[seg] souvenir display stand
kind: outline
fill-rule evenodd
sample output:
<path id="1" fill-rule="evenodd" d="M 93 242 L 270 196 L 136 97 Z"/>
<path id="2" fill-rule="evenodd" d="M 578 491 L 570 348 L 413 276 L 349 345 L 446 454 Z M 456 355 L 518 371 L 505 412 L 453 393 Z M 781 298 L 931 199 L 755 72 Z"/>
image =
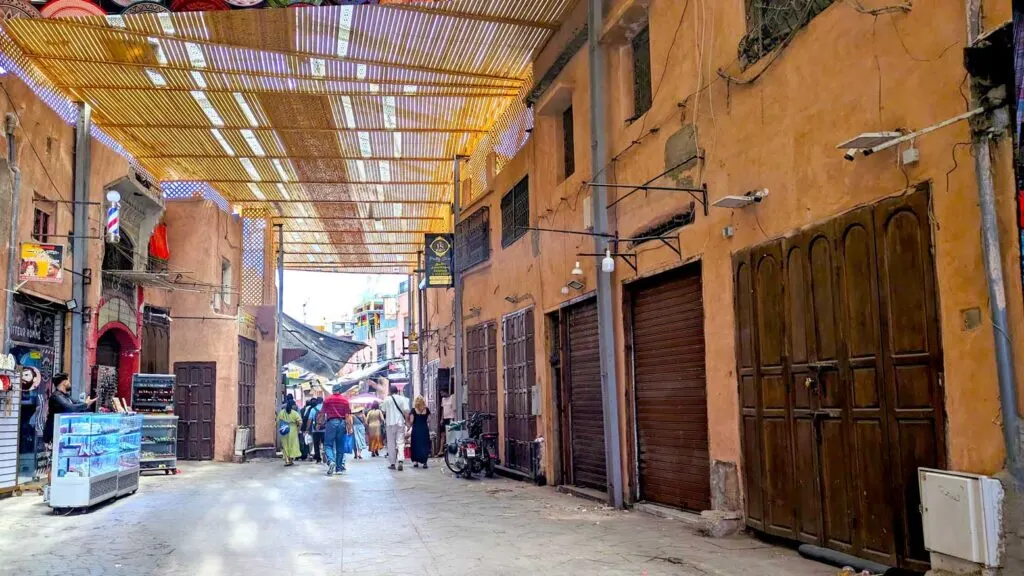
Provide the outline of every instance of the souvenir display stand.
<path id="1" fill-rule="evenodd" d="M 142 425 L 142 441 L 141 468 L 142 472 L 155 471 L 162 471 L 166 474 L 177 473 L 176 460 L 178 417 L 174 415 L 150 414 L 144 414 Z"/>
<path id="2" fill-rule="evenodd" d="M 132 409 L 137 412 L 149 414 L 154 413 L 174 413 L 175 388 L 176 376 L 167 374 L 134 374 L 132 384 Z"/>
<path id="3" fill-rule="evenodd" d="M 134 414 L 118 414 L 67 413 L 58 415 L 55 425 L 52 460 L 54 464 L 49 493 L 49 505 L 54 509 L 88 507 L 108 499 L 133 493 L 138 489 L 140 464 L 142 416 Z"/>

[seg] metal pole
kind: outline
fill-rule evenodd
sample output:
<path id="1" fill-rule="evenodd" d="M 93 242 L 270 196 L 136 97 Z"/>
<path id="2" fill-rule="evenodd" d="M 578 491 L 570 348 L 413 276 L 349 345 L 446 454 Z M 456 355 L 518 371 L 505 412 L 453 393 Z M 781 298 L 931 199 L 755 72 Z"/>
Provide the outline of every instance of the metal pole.
<path id="1" fill-rule="evenodd" d="M 1006 290 L 1003 271 L 997 212 L 990 151 L 990 134 L 984 130 L 975 130 L 972 139 L 981 216 L 981 235 L 995 345 L 994 349 L 996 361 L 1007 470 L 1018 485 L 1024 485 L 1024 463 L 1021 451 L 1022 441 L 1016 382 L 1006 307 Z M 981 0 L 968 0 L 967 7 L 968 44 L 973 45 L 982 34 Z M 980 95 L 974 94 L 974 106 L 978 105 Z"/>
<path id="2" fill-rule="evenodd" d="M 275 225 L 278 233 L 277 276 L 276 328 L 277 337 L 276 348 L 276 375 L 277 381 L 276 385 L 277 395 L 276 403 L 280 403 L 283 399 L 284 395 L 284 387 L 283 367 L 284 369 L 282 340 L 283 330 L 282 324 L 283 312 L 284 280 L 284 270 L 283 261 L 284 253 L 282 244 L 283 240 L 283 225 Z M 275 414 L 277 409 L 277 404 L 275 404 Z"/>
<path id="3" fill-rule="evenodd" d="M 455 378 L 456 418 L 460 420 L 464 418 L 464 406 L 465 396 L 463 388 L 464 384 L 463 365 L 463 315 L 462 306 L 463 302 L 462 281 L 462 275 L 459 269 L 460 263 L 456 260 L 453 271 L 454 291 L 454 302 L 453 306 L 455 338 L 455 358 L 454 362 Z M 460 157 L 456 156 L 454 160 L 454 173 L 453 216 L 452 229 L 453 231 L 461 216 L 461 198 L 460 189 L 461 185 L 460 162 Z"/>
<path id="4" fill-rule="evenodd" d="M 6 125 L 9 167 L 12 173 L 11 206 L 12 219 L 9 237 L 7 281 L 5 295 L 5 317 L 3 348 L 5 354 L 9 353 L 12 346 L 10 328 L 12 320 L 15 290 L 18 277 L 18 248 L 20 205 L 20 185 L 21 175 L 17 164 L 15 130 L 17 126 L 16 120 L 17 116 L 9 113 Z"/>
<path id="5" fill-rule="evenodd" d="M 414 318 L 414 304 L 413 291 L 415 279 L 415 274 L 409 274 L 407 282 L 407 302 L 406 333 L 408 341 L 407 346 L 411 345 L 412 341 L 411 336 L 415 331 Z M 410 346 L 407 356 L 407 365 L 408 375 L 413 388 L 414 395 L 420 395 L 422 392 L 417 375 L 416 365 L 414 364 L 415 356 L 412 352 Z"/>
<path id="6" fill-rule="evenodd" d="M 600 257 L 596 257 L 597 293 L 600 363 L 602 379 L 602 396 L 608 489 L 608 504 L 622 509 L 623 501 L 618 399 L 616 351 L 614 337 L 614 318 L 612 304 L 612 275 L 601 271 Z M 600 41 L 600 35 L 603 25 L 603 0 L 590 0 L 588 39 L 590 75 L 589 89 L 591 100 L 590 114 L 591 144 L 593 231 L 595 235 L 595 252 L 603 254 L 608 246 L 608 238 L 597 234 L 608 234 L 609 227 L 607 205 L 607 191 L 604 170 L 606 162 L 606 138 L 604 121 L 606 102 L 604 89 L 605 57 Z"/>
<path id="7" fill-rule="evenodd" d="M 85 386 L 88 381 L 86 354 L 87 347 L 85 326 L 88 320 L 83 311 L 88 307 L 83 273 L 88 261 L 88 245 L 84 236 L 88 235 L 88 212 L 89 180 L 91 163 L 90 150 L 91 107 L 86 103 L 80 103 L 78 119 L 76 124 L 74 157 L 73 222 L 75 236 L 72 240 L 73 255 L 72 296 L 78 303 L 78 308 L 82 313 L 76 311 L 71 314 L 71 366 L 70 377 L 72 385 L 72 395 L 77 396 L 85 390 Z"/>

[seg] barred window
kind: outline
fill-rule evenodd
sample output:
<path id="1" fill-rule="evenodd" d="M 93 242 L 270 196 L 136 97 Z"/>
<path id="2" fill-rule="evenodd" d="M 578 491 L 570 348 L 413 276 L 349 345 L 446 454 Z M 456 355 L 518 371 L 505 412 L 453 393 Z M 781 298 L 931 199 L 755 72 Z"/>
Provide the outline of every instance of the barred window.
<path id="1" fill-rule="evenodd" d="M 574 121 L 573 114 L 573 109 L 571 106 L 563 112 L 562 119 L 563 151 L 563 179 L 573 175 L 575 171 Z"/>
<path id="2" fill-rule="evenodd" d="M 747 34 L 740 42 L 739 51 L 740 59 L 743 66 L 749 66 L 785 42 L 797 31 L 832 4 L 836 0 L 746 0 L 746 12 Z"/>
<path id="3" fill-rule="evenodd" d="M 502 223 L 502 248 L 508 247 L 525 234 L 529 225 L 529 180 L 526 176 L 501 199 Z"/>
<path id="4" fill-rule="evenodd" d="M 489 259 L 490 245 L 489 209 L 483 206 L 468 217 L 457 224 L 455 235 L 455 265 L 460 272 L 468 269 Z"/>
<path id="5" fill-rule="evenodd" d="M 650 35 L 649 26 L 645 26 L 631 41 L 633 65 L 634 97 L 634 114 L 632 121 L 640 118 L 652 107 L 652 88 L 650 42 Z"/>

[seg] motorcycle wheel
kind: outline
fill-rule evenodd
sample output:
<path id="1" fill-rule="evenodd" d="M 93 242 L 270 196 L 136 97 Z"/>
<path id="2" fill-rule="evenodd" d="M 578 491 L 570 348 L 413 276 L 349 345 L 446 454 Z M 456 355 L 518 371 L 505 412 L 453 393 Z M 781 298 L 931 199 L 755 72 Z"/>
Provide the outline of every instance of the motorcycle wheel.
<path id="1" fill-rule="evenodd" d="M 456 450 L 454 455 L 450 450 L 445 450 L 444 460 L 446 465 L 456 476 L 460 475 L 468 468 L 468 464 L 461 450 Z"/>
<path id="2" fill-rule="evenodd" d="M 485 477 L 490 479 L 495 477 L 495 471 L 494 464 L 492 460 L 488 459 L 485 470 Z"/>

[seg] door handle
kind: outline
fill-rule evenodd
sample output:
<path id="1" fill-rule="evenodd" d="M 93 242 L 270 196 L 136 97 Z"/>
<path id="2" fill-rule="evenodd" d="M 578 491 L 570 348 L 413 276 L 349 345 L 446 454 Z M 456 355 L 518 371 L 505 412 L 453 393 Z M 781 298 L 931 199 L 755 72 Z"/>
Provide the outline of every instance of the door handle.
<path id="1" fill-rule="evenodd" d="M 842 417 L 842 409 L 820 409 L 822 410 L 817 410 L 812 413 L 812 418 L 817 419 L 823 419 L 827 417 L 830 418 L 837 419 Z"/>

